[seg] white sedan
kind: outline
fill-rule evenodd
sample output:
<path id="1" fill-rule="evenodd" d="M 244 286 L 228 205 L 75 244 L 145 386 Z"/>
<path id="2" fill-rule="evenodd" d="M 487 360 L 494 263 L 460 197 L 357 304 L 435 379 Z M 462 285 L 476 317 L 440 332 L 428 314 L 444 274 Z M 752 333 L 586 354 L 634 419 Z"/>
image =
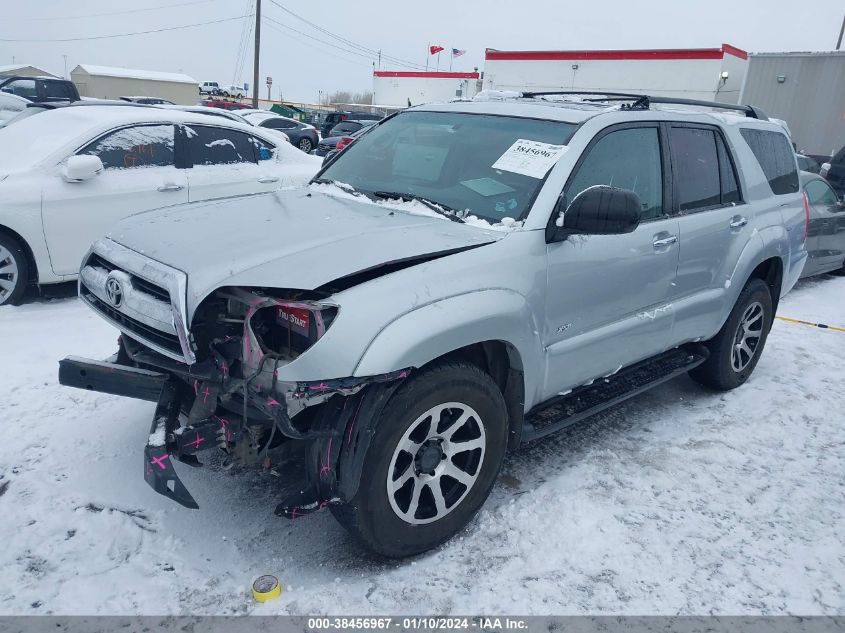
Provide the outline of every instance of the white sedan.
<path id="1" fill-rule="evenodd" d="M 113 224 L 126 216 L 162 206 L 261 192 L 305 184 L 321 166 L 319 158 L 304 155 L 289 144 L 254 127 L 206 115 L 152 107 L 70 106 L 43 112 L 0 130 L 0 305 L 17 301 L 29 283 L 48 284 L 76 279 L 81 260 L 92 242 L 106 233 Z"/>

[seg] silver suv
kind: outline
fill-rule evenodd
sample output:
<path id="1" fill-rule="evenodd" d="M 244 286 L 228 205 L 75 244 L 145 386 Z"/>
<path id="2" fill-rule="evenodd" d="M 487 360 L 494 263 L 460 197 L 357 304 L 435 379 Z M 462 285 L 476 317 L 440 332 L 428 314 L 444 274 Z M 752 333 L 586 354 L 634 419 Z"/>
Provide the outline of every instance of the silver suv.
<path id="1" fill-rule="evenodd" d="M 174 460 L 196 465 L 199 451 L 221 447 L 231 463 L 269 465 L 282 442 L 303 441 L 308 455 L 301 492 L 281 501 L 275 513 L 292 519 L 326 507 L 368 547 L 387 556 L 405 556 L 431 548 L 462 529 L 485 502 L 507 450 L 554 432 L 684 372 L 710 389 L 729 390 L 744 384 L 759 361 L 778 301 L 796 282 L 804 265 L 807 219 L 794 155 L 784 131 L 754 108 L 623 95 L 527 94 L 412 108 L 380 123 L 324 167 L 308 188 L 163 209 L 131 217 L 93 246 L 80 271 L 80 298 L 122 332 L 118 354 L 104 362 L 67 357 L 60 365 L 61 384 L 156 401 L 157 405 L 145 451 L 145 478 L 155 490 L 190 508 L 198 505 L 177 476 Z"/>

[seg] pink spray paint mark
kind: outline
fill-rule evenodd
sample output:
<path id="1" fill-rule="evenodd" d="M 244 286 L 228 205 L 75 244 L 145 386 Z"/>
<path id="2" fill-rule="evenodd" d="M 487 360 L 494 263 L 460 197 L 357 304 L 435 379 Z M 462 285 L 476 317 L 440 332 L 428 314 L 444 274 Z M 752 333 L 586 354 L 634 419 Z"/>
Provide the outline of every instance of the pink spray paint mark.
<path id="1" fill-rule="evenodd" d="M 209 388 L 206 386 L 203 392 L 204 397 L 203 400 L 204 404 L 206 402 L 210 392 Z"/>
<path id="2" fill-rule="evenodd" d="M 195 395 L 198 395 L 198 391 L 199 381 L 194 379 L 193 386 L 195 393 Z"/>
<path id="3" fill-rule="evenodd" d="M 407 372 L 408 371 L 402 370 L 399 375 L 398 377 L 401 379 L 404 378 L 406 378 L 408 374 Z"/>
<path id="4" fill-rule="evenodd" d="M 162 462 L 166 459 L 169 458 L 169 454 L 164 454 L 158 457 L 154 457 L 150 462 L 150 464 L 154 464 L 158 466 L 162 470 L 166 470 L 166 465 Z"/>
<path id="5" fill-rule="evenodd" d="M 197 432 L 196 439 L 188 445 L 193 446 L 198 450 L 201 443 L 201 442 L 205 441 L 205 438 L 201 437 Z"/>
<path id="6" fill-rule="evenodd" d="M 351 442 L 351 436 L 361 407 L 363 402 L 363 396 L 359 401 L 358 406 L 353 417 L 350 425 L 348 434 L 347 439 L 347 443 Z"/>
<path id="7" fill-rule="evenodd" d="M 272 407 L 279 406 L 280 404 L 276 399 L 270 398 L 267 402 L 267 406 Z"/>
<path id="8" fill-rule="evenodd" d="M 326 463 L 322 465 L 319 474 L 321 476 L 326 473 L 330 473 L 332 469 L 330 465 L 331 461 L 331 450 L 333 438 L 329 438 L 327 448 L 326 459 Z"/>
<path id="9" fill-rule="evenodd" d="M 308 388 L 310 390 L 325 391 L 328 387 L 327 383 L 322 382 L 317 385 L 309 385 Z"/>

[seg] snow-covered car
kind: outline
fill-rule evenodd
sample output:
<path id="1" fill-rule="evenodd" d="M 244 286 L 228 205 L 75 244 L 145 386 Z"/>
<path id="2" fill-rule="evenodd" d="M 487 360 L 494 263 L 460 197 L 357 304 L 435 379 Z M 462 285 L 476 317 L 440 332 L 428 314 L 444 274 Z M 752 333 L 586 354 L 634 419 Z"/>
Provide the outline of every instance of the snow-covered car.
<path id="1" fill-rule="evenodd" d="M 319 136 L 315 127 L 305 123 L 264 110 L 253 110 L 242 110 L 238 112 L 252 124 L 264 129 L 278 130 L 284 133 L 289 137 L 291 144 L 308 154 L 319 145 Z"/>
<path id="2" fill-rule="evenodd" d="M 276 507 L 276 515 L 295 518 L 326 507 L 366 546 L 387 556 L 406 556 L 436 546 L 464 528 L 487 499 L 508 450 L 555 432 L 685 372 L 711 389 L 725 391 L 746 383 L 761 356 L 779 300 L 796 283 L 806 260 L 807 213 L 792 147 L 784 131 L 753 107 L 627 95 L 622 109 L 618 93 L 603 101 L 529 94 L 517 98 L 429 105 L 406 110 L 376 125 L 324 167 L 307 189 L 166 209 L 127 219 L 96 243 L 82 264 L 80 299 L 121 331 L 118 353 L 106 362 L 69 357 L 60 362 L 60 384 L 157 402 L 144 452 L 144 478 L 156 491 L 190 508 L 199 505 L 178 477 L 176 461 L 199 466 L 197 452 L 219 446 L 230 464 L 272 466 L 277 446 L 292 440 L 304 441 L 305 481 Z"/>
<path id="3" fill-rule="evenodd" d="M 4 125 L 9 120 L 15 117 L 22 112 L 26 110 L 27 105 L 32 102 L 17 95 L 0 92 L 0 126 Z"/>
<path id="4" fill-rule="evenodd" d="M 72 106 L 46 111 L 0 130 L 0 304 L 17 301 L 29 283 L 47 284 L 75 279 L 86 250 L 118 220 L 139 212 L 163 206 L 267 191 L 306 183 L 321 165 L 318 157 L 307 157 L 280 139 L 253 126 L 183 111 L 127 104 L 123 106 Z"/>

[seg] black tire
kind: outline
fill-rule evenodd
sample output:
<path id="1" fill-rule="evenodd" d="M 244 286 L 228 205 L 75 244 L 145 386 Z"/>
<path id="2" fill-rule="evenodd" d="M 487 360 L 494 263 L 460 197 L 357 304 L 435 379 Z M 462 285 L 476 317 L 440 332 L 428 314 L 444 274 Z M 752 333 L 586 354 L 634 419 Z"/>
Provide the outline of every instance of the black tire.
<path id="1" fill-rule="evenodd" d="M 23 248 L 17 240 L 4 234 L 0 233 L 0 305 L 17 305 L 21 298 L 28 284 L 30 276 L 29 263 Z"/>
<path id="2" fill-rule="evenodd" d="M 710 354 L 708 360 L 689 372 L 692 379 L 701 384 L 718 391 L 731 390 L 741 385 L 749 378 L 761 356 L 773 319 L 772 297 L 768 286 L 761 279 L 753 278 L 748 281 L 739 296 L 725 324 L 716 336 L 704 344 L 709 348 Z M 746 360 L 747 353 L 734 349 L 743 333 L 742 324 L 745 316 L 753 317 L 757 305 L 762 309 L 760 334 L 753 346 L 753 354 Z M 741 354 L 738 358 L 734 356 L 735 352 Z M 752 346 L 750 341 L 746 349 Z"/>
<path id="3" fill-rule="evenodd" d="M 349 503 L 332 505 L 331 509 L 337 520 L 369 549 L 386 557 L 405 557 L 428 550 L 442 543 L 466 526 L 486 500 L 500 470 L 506 449 L 508 428 L 506 407 L 502 394 L 491 378 L 476 366 L 458 362 L 449 362 L 435 366 L 412 378 L 395 393 L 374 424 L 375 431 L 363 463 L 360 482 L 356 495 Z M 394 510 L 399 492 L 388 493 L 388 471 L 394 478 L 398 462 L 392 466 L 395 455 L 402 455 L 399 445 L 412 428 L 422 428 L 417 420 L 431 409 L 445 403 L 461 403 L 473 409 L 478 417 L 468 416 L 466 424 L 476 430 L 475 423 L 484 427 L 479 434 L 485 448 L 456 453 L 451 457 L 441 457 L 444 469 L 454 466 L 459 455 L 476 460 L 472 485 L 458 484 L 446 474 L 435 481 L 445 500 L 445 516 L 437 519 L 438 510 L 424 523 L 409 523 Z M 430 483 L 420 484 L 416 473 L 409 489 L 421 486 L 420 509 L 426 496 L 430 498 L 430 506 L 435 503 Z M 417 459 L 411 457 L 405 470 L 400 468 L 398 479 L 417 467 Z M 446 409 L 439 425 L 449 426 L 449 414 L 457 415 L 459 409 Z"/>
<path id="4" fill-rule="evenodd" d="M 313 148 L 313 142 L 308 138 L 306 137 L 299 140 L 298 148 L 309 155 Z"/>

